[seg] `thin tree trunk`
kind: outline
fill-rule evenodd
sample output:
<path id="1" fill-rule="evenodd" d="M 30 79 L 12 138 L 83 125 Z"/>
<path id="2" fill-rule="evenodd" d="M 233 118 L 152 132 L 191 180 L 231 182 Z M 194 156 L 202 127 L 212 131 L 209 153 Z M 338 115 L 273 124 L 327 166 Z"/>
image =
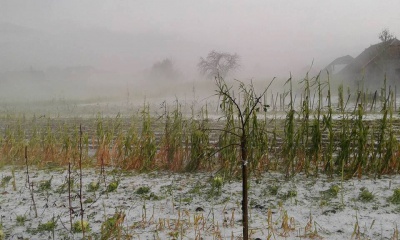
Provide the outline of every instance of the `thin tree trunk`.
<path id="1" fill-rule="evenodd" d="M 243 130 L 243 135 L 241 141 L 241 147 L 242 167 L 242 202 L 243 222 L 243 240 L 248 240 L 248 200 L 247 175 L 247 166 L 248 162 L 247 157 L 247 143 L 245 133 Z"/>

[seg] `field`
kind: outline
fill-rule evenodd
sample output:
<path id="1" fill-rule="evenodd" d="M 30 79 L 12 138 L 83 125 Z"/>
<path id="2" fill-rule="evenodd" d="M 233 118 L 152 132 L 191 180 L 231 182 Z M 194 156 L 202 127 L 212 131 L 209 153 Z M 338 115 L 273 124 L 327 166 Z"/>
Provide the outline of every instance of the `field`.
<path id="1" fill-rule="evenodd" d="M 236 93 L 222 81 L 217 82 L 217 100 L 200 106 L 176 100 L 171 103 L 163 103 L 155 107 L 146 102 L 141 106 L 120 113 L 121 106 L 72 104 L 64 103 L 61 111 L 52 105 L 36 110 L 19 111 L 4 107 L 0 119 L 1 135 L 0 139 L 1 215 L 0 239 L 82 239 L 242 239 L 242 166 L 248 169 L 249 236 L 253 239 L 398 239 L 398 223 L 400 219 L 400 162 L 399 153 L 400 121 L 396 108 L 396 94 L 389 88 L 383 87 L 380 93 L 372 94 L 361 88 L 354 97 L 339 86 L 336 97 L 332 97 L 329 82 L 323 83 L 317 78 L 301 81 L 303 89 L 297 102 L 290 78 L 285 85 L 288 89 L 285 93 L 266 96 L 267 91 L 258 95 L 253 86 L 240 83 Z"/>
<path id="2" fill-rule="evenodd" d="M 83 197 L 84 221 L 90 224 L 85 236 L 97 239 L 119 238 L 124 239 L 238 239 L 241 235 L 241 190 L 240 181 L 236 179 L 230 181 L 223 179 L 221 187 L 212 173 L 180 173 L 162 172 L 140 173 L 133 171 L 123 171 L 107 168 L 102 175 L 99 170 L 87 169 L 83 171 Z M 396 176 L 375 180 L 367 178 L 348 180 L 342 183 L 340 178 L 308 178 L 301 173 L 288 181 L 283 174 L 276 173 L 265 173 L 250 181 L 250 239 L 273 239 L 398 239 L 399 202 L 399 193 L 393 198 L 395 187 L 400 185 L 400 178 Z M 82 232 L 74 225 L 80 222 L 79 181 L 77 172 L 72 173 L 73 184 L 70 195 L 68 191 L 68 171 L 61 168 L 38 170 L 30 169 L 30 180 L 34 185 L 34 202 L 29 188 L 26 183 L 26 170 L 22 168 L 13 168 L 8 167 L 1 170 L 0 175 L 4 177 L 13 176 L 8 184 L 3 181 L 1 204 L 3 230 L 7 235 L 6 239 L 82 239 Z M 71 214 L 68 201 L 71 201 Z M 115 190 L 112 183 L 117 183 Z"/>

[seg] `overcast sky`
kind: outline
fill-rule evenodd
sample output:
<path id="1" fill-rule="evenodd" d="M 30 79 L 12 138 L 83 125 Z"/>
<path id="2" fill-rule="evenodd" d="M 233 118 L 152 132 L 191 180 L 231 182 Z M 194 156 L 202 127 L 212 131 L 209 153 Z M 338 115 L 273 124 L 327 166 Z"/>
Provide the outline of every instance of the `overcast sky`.
<path id="1" fill-rule="evenodd" d="M 323 67 L 337 57 L 349 54 L 354 57 L 367 47 L 379 41 L 378 34 L 383 28 L 387 28 L 396 35 L 400 36 L 400 0 L 394 0 L 327 0 L 275 1 L 261 0 L 257 1 L 229 0 L 223 1 L 205 0 L 38 0 L 0 0 L 0 70 L 15 70 L 32 66 L 38 69 L 44 69 L 51 66 L 89 65 L 105 70 L 123 72 L 138 72 L 150 67 L 155 62 L 167 58 L 172 59 L 180 70 L 185 73 L 195 72 L 198 59 L 214 49 L 241 55 L 242 67 L 239 74 L 248 77 L 264 76 L 269 77 L 296 71 L 309 65 L 314 60 L 315 67 Z"/>

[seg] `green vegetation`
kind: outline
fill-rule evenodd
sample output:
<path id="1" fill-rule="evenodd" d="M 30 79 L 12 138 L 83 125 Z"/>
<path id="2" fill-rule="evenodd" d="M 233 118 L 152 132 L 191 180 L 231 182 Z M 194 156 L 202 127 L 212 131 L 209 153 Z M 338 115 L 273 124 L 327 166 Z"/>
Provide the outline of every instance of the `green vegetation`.
<path id="1" fill-rule="evenodd" d="M 125 217 L 125 213 L 121 212 L 116 212 L 112 217 L 108 218 L 102 223 L 101 228 L 101 238 L 102 240 L 111 239 L 122 239 L 122 225 L 124 221 Z"/>
<path id="2" fill-rule="evenodd" d="M 106 192 L 110 192 L 108 193 L 116 191 L 119 185 L 119 181 L 117 180 L 115 180 L 111 182 L 107 185 Z"/>
<path id="3" fill-rule="evenodd" d="M 37 230 L 38 232 L 42 232 L 46 231 L 50 232 L 54 231 L 57 225 L 56 221 L 53 219 L 45 223 L 39 223 L 38 228 L 37 226 Z"/>
<path id="4" fill-rule="evenodd" d="M 371 202 L 374 198 L 374 194 L 367 189 L 363 188 L 362 188 L 359 194 L 358 199 L 359 200 L 363 202 Z"/>
<path id="5" fill-rule="evenodd" d="M 102 170 L 106 165 L 125 170 L 135 169 L 140 171 L 167 170 L 178 172 L 185 171 L 217 171 L 226 181 L 241 176 L 241 135 L 243 131 L 246 136 L 245 147 L 250 177 L 268 170 L 280 171 L 291 177 L 299 173 L 316 176 L 321 173 L 330 175 L 341 174 L 345 178 L 370 174 L 379 177 L 383 174 L 397 174 L 400 170 L 399 145 L 397 140 L 399 121 L 396 116 L 395 103 L 396 99 L 394 89 L 387 86 L 385 79 L 382 88 L 374 94 L 364 88 L 362 82 L 355 95 L 341 84 L 334 94 L 329 77 L 325 79 L 320 75 L 311 78 L 307 75 L 297 83 L 291 77 L 283 85 L 284 93 L 273 93 L 270 101 L 266 96 L 256 97 L 252 86 L 237 81 L 239 91 L 235 92 L 221 78 L 217 79 L 218 111 L 220 118 L 214 119 L 209 118 L 211 104 L 207 103 L 203 106 L 189 106 L 192 114 L 186 115 L 185 105 L 176 99 L 171 106 L 164 101 L 161 108 L 161 114 L 155 114 L 146 101 L 138 111 L 129 116 L 118 114 L 114 117 L 104 116 L 100 113 L 94 118 L 78 118 L 73 120 L 56 117 L 40 118 L 7 113 L 0 116 L 1 125 L 6 126 L 0 140 L 0 167 L 8 164 L 25 165 L 23 148 L 27 147 L 29 155 L 29 164 L 44 168 L 51 167 L 65 166 L 70 162 L 74 168 L 80 153 L 79 146 L 80 137 L 78 122 L 84 126 L 82 137 L 82 166 L 100 166 Z M 39 184 L 39 190 L 50 190 L 51 180 Z M 0 184 L 4 188 L 13 177 L 4 176 Z M 96 185 L 88 185 L 88 191 L 97 191 Z M 372 113 L 377 120 L 370 120 L 365 117 Z M 60 193 L 66 192 L 66 185 L 59 189 Z M 243 118 L 243 127 L 238 117 L 241 113 Z"/>
<path id="6" fill-rule="evenodd" d="M 324 191 L 322 191 L 322 196 L 325 200 L 326 199 L 337 197 L 338 194 L 340 190 L 340 187 L 338 185 L 334 184 L 330 186 L 330 188 Z"/>
<path id="7" fill-rule="evenodd" d="M 90 230 L 90 226 L 88 222 L 86 221 L 82 221 L 78 220 L 80 221 L 75 221 L 73 225 L 72 231 L 76 233 L 87 232 Z"/>
<path id="8" fill-rule="evenodd" d="M 52 177 L 48 180 L 47 180 L 40 182 L 39 186 L 39 190 L 42 191 L 46 191 L 51 190 L 51 182 L 53 177 Z"/>
<path id="9" fill-rule="evenodd" d="M 285 200 L 295 198 L 297 195 L 297 191 L 295 190 L 289 190 L 286 194 L 281 197 Z"/>
<path id="10" fill-rule="evenodd" d="M 24 225 L 26 220 L 26 216 L 24 215 L 17 215 L 16 217 L 17 225 L 22 226 Z"/>
<path id="11" fill-rule="evenodd" d="M 398 188 L 394 190 L 393 194 L 389 199 L 389 201 L 393 204 L 395 204 L 400 205 L 400 188 Z"/>
<path id="12" fill-rule="evenodd" d="M 217 176 L 213 178 L 212 183 L 212 187 L 216 189 L 218 190 L 216 191 L 221 191 L 221 189 L 223 185 L 223 178 L 219 176 Z"/>
<path id="13" fill-rule="evenodd" d="M 150 187 L 146 186 L 142 186 L 138 188 L 135 192 L 137 194 L 141 195 L 146 194 L 150 192 Z"/>
<path id="14" fill-rule="evenodd" d="M 271 186 L 268 188 L 269 195 L 270 194 L 274 196 L 278 194 L 279 186 L 275 185 Z"/>
<path id="15" fill-rule="evenodd" d="M 2 188 L 5 188 L 8 184 L 12 178 L 12 176 L 7 176 L 3 177 L 0 184 Z"/>
<path id="16" fill-rule="evenodd" d="M 88 192 L 94 192 L 98 190 L 100 186 L 100 182 L 96 181 L 98 182 L 90 182 L 87 187 Z"/>

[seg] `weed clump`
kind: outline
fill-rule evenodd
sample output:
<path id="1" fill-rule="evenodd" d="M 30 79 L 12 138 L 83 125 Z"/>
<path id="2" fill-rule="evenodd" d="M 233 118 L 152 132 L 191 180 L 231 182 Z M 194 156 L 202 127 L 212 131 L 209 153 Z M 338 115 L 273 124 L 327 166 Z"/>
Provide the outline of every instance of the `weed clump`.
<path id="1" fill-rule="evenodd" d="M 338 195 L 340 188 L 338 185 L 332 185 L 329 190 L 329 192 L 332 196 L 336 197 Z"/>
<path id="2" fill-rule="evenodd" d="M 5 235 L 2 229 L 2 225 L 0 223 L 0 240 L 4 240 L 5 239 Z"/>
<path id="3" fill-rule="evenodd" d="M 17 223 L 18 226 L 22 226 L 24 225 L 26 220 L 26 216 L 24 215 L 17 215 L 16 219 Z"/>
<path id="4" fill-rule="evenodd" d="M 95 200 L 89 197 L 90 198 L 88 198 L 82 203 L 89 204 L 95 202 Z"/>
<path id="5" fill-rule="evenodd" d="M 293 198 L 297 196 L 297 191 L 295 190 L 290 190 L 285 194 L 284 198 L 285 200 L 288 199 Z"/>
<path id="6" fill-rule="evenodd" d="M 12 176 L 6 176 L 2 178 L 1 183 L 2 184 L 0 184 L 2 188 L 5 188 L 12 178 Z"/>
<path id="7" fill-rule="evenodd" d="M 400 188 L 396 188 L 398 189 L 395 189 L 392 196 L 390 198 L 389 196 L 389 201 L 393 204 L 395 204 L 400 205 Z"/>
<path id="8" fill-rule="evenodd" d="M 87 187 L 88 192 L 94 192 L 98 190 L 100 186 L 100 183 L 98 182 L 93 182 L 95 181 L 91 182 L 90 182 Z"/>
<path id="9" fill-rule="evenodd" d="M 338 185 L 334 184 L 332 185 L 331 185 L 329 189 L 321 192 L 323 196 L 323 197 L 328 198 L 332 198 L 337 197 L 338 194 L 340 190 L 340 187 Z"/>
<path id="10" fill-rule="evenodd" d="M 215 177 L 210 179 L 210 183 L 211 187 L 208 192 L 207 195 L 208 198 L 215 197 L 217 197 L 221 195 L 221 192 L 223 184 L 223 178 L 219 176 L 217 176 Z"/>
<path id="11" fill-rule="evenodd" d="M 212 186 L 215 190 L 216 188 L 218 192 L 220 192 L 223 185 L 223 178 L 219 176 L 215 176 L 217 177 L 214 177 L 212 182 Z"/>
<path id="12" fill-rule="evenodd" d="M 362 201 L 363 202 L 371 202 L 374 198 L 374 197 L 373 193 L 368 190 L 369 189 L 362 188 L 360 194 L 359 192 L 358 200 Z"/>
<path id="13" fill-rule="evenodd" d="M 151 192 L 147 198 L 146 196 L 146 200 L 150 200 L 157 201 L 161 199 L 160 197 L 155 194 L 156 193 Z"/>
<path id="14" fill-rule="evenodd" d="M 268 189 L 269 194 L 274 195 L 272 196 L 276 196 L 278 194 L 279 186 L 275 185 L 274 186 L 270 186 Z"/>
<path id="15" fill-rule="evenodd" d="M 68 180 L 57 188 L 55 191 L 57 193 L 65 193 L 67 191 L 68 187 L 69 186 L 71 190 L 73 189 L 74 185 L 74 179 L 69 179 L 71 180 Z"/>
<path id="16" fill-rule="evenodd" d="M 114 181 L 110 183 L 107 187 L 106 192 L 112 192 L 116 191 L 119 185 L 119 181 Z"/>
<path id="17" fill-rule="evenodd" d="M 138 188 L 135 192 L 137 194 L 141 195 L 146 194 L 150 192 L 150 187 L 146 186 L 142 186 Z"/>
<path id="18" fill-rule="evenodd" d="M 54 230 L 56 227 L 57 226 L 56 221 L 53 220 L 55 219 L 51 220 L 45 223 L 40 223 L 38 226 L 37 231 L 39 232 L 43 232 L 45 231 L 49 232 L 54 231 Z"/>
<path id="19" fill-rule="evenodd" d="M 47 180 L 40 182 L 39 186 L 39 190 L 42 191 L 47 191 L 51 189 L 51 183 L 53 176 L 48 180 Z"/>
<path id="20" fill-rule="evenodd" d="M 83 221 L 79 220 L 77 221 L 75 221 L 73 225 L 72 231 L 75 233 L 80 233 L 84 231 L 86 232 L 90 230 L 90 226 L 88 222 L 87 221 Z"/>
<path id="21" fill-rule="evenodd" d="M 190 194 L 198 194 L 198 196 L 201 192 L 202 187 L 203 187 L 201 183 L 199 182 L 197 182 L 195 186 L 189 191 L 187 192 Z"/>
<path id="22" fill-rule="evenodd" d="M 101 228 L 101 239 L 111 239 L 115 238 L 116 239 L 120 239 L 121 237 L 122 228 L 122 224 L 124 221 L 125 217 L 125 213 L 121 212 L 117 212 L 111 217 L 106 219 L 106 221 L 102 223 Z"/>

